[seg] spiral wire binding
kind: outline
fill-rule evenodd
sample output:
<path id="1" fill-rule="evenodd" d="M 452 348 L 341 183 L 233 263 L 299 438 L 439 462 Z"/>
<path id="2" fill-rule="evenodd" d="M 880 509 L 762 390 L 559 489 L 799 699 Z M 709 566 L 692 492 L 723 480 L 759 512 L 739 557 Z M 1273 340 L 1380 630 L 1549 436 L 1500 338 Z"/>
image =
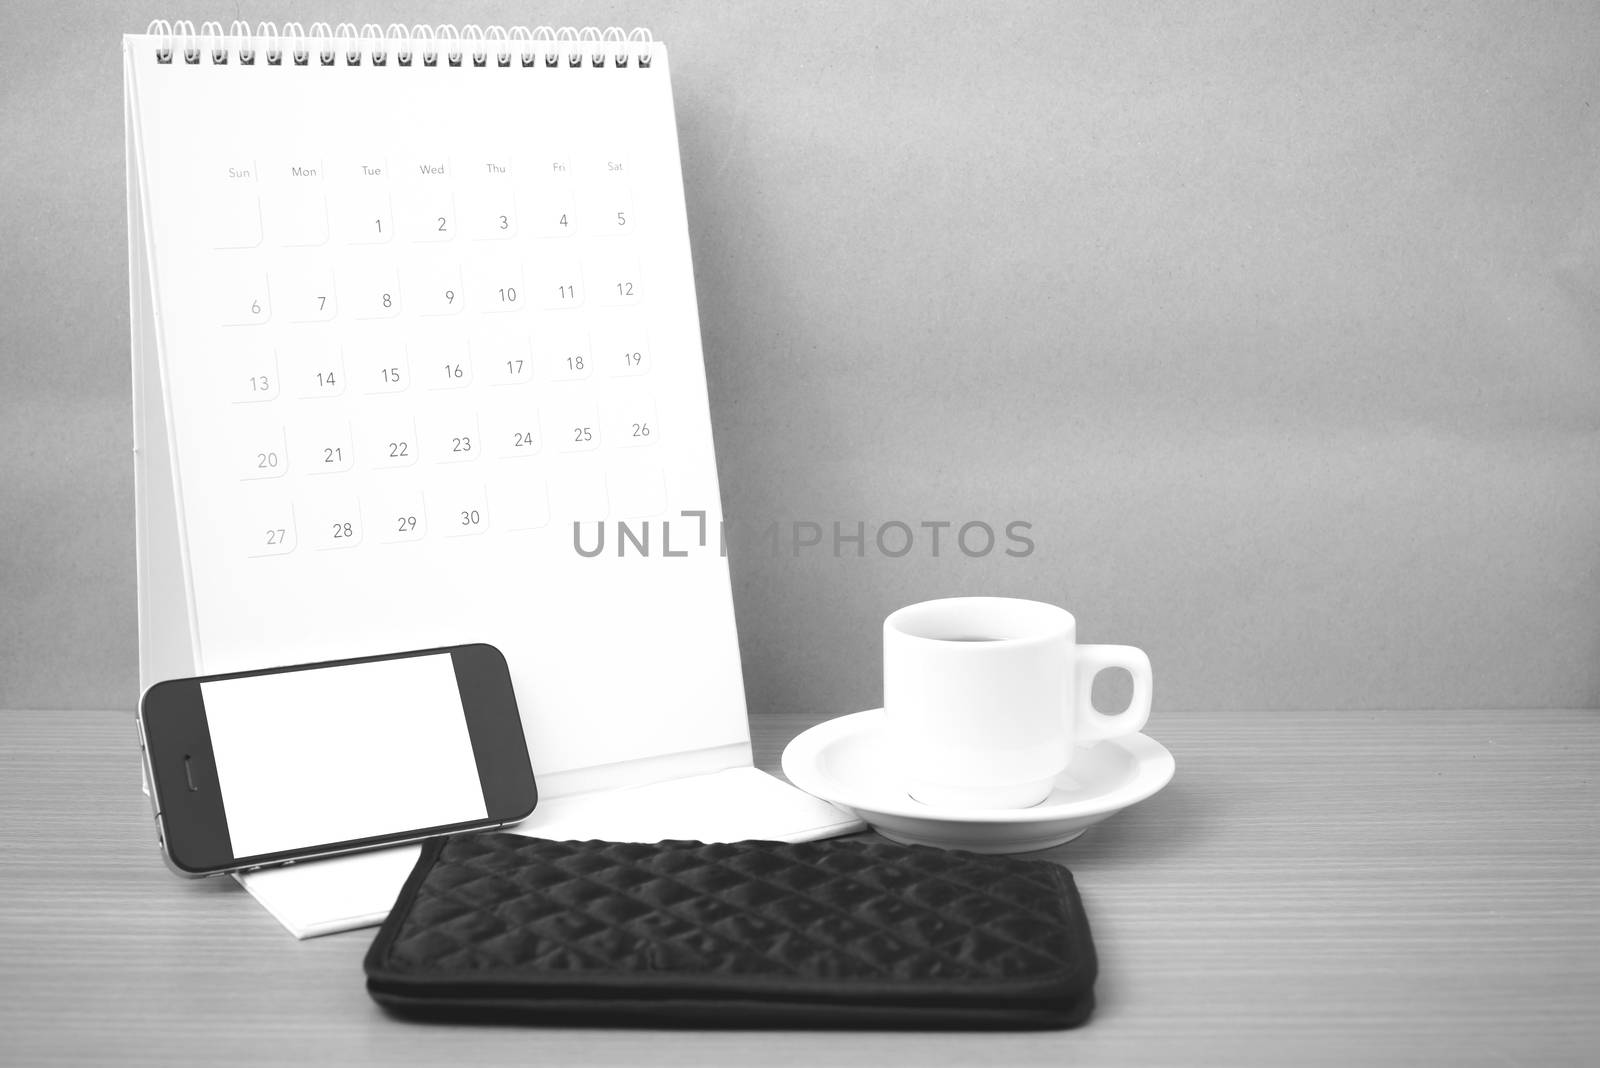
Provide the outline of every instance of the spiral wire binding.
<path id="1" fill-rule="evenodd" d="M 335 43 L 335 53 L 343 53 L 347 66 L 357 66 L 361 65 L 363 54 L 359 48 L 358 32 L 354 24 L 349 22 L 342 22 L 333 28 L 333 39 Z"/>
<path id="2" fill-rule="evenodd" d="M 230 26 L 227 36 L 238 40 L 237 54 L 240 65 L 254 65 L 256 52 L 254 38 L 248 24 L 242 20 L 234 20 Z M 213 61 L 217 62 L 214 55 Z"/>
<path id="3" fill-rule="evenodd" d="M 471 52 L 472 63 L 476 68 L 485 66 L 487 58 L 487 50 L 482 47 L 484 38 L 481 28 L 476 25 L 468 25 L 462 28 L 461 35 L 463 40 L 471 42 L 472 47 Z"/>
<path id="4" fill-rule="evenodd" d="M 654 39 L 649 30 L 640 26 L 628 32 L 620 27 L 514 27 L 442 24 L 438 26 L 340 22 L 335 27 L 326 22 L 303 23 L 262 21 L 253 30 L 245 20 L 234 20 L 225 31 L 220 20 L 207 20 L 197 25 L 189 20 L 154 19 L 146 26 L 146 36 L 154 37 L 157 63 L 223 66 L 233 57 L 240 66 L 282 66 L 286 57 L 293 66 L 387 66 L 392 55 L 395 66 L 410 67 L 419 56 L 423 67 L 447 66 L 459 67 L 469 60 L 473 67 L 542 67 L 650 69 Z"/>
<path id="5" fill-rule="evenodd" d="M 509 32 L 509 41 L 517 43 L 522 67 L 535 66 L 535 61 L 532 46 L 533 37 L 527 27 L 513 27 Z"/>
<path id="6" fill-rule="evenodd" d="M 291 63 L 297 66 L 303 66 L 307 64 L 309 54 L 305 47 L 305 35 L 303 25 L 297 21 L 285 22 L 283 29 L 283 36 L 287 44 L 286 52 L 290 59 Z"/>
<path id="7" fill-rule="evenodd" d="M 496 65 L 500 67 L 509 67 L 511 55 L 508 45 L 508 36 L 506 31 L 502 26 L 495 25 L 489 27 L 485 32 L 486 39 L 494 45 L 494 53 Z"/>
<path id="8" fill-rule="evenodd" d="M 373 66 L 386 66 L 388 53 L 384 41 L 384 30 L 375 23 L 365 23 L 359 31 L 361 45 L 366 49 Z"/>
<path id="9" fill-rule="evenodd" d="M 441 43 L 445 43 L 445 55 L 448 66 L 453 67 L 460 67 L 462 55 L 459 47 L 460 33 L 454 25 L 442 24 L 436 28 L 436 37 Z"/>
<path id="10" fill-rule="evenodd" d="M 210 54 L 213 65 L 227 64 L 229 54 L 222 40 L 223 34 L 220 22 L 212 20 L 203 22 L 199 30 L 202 52 Z"/>
<path id="11" fill-rule="evenodd" d="M 272 66 L 281 66 L 283 52 L 281 39 L 276 24 L 272 22 L 262 22 L 257 25 L 254 37 L 262 42 L 262 53 L 267 65 Z"/>
<path id="12" fill-rule="evenodd" d="M 333 66 L 336 61 L 336 56 L 334 36 L 332 29 L 327 22 L 314 22 L 310 28 L 310 36 L 312 41 L 316 43 L 316 54 L 321 66 Z"/>
<path id="13" fill-rule="evenodd" d="M 582 59 L 581 50 L 578 46 L 579 42 L 578 32 L 572 27 L 562 27 L 556 32 L 557 45 L 565 44 L 568 49 L 567 54 L 570 66 L 577 67 L 581 65 Z"/>

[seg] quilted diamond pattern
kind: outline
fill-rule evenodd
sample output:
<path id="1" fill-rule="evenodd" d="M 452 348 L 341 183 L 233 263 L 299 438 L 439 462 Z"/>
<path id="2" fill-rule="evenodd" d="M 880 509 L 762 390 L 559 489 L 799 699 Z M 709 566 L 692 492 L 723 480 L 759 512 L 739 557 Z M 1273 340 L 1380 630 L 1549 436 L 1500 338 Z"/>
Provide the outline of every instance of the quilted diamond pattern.
<path id="1" fill-rule="evenodd" d="M 368 958 L 371 987 L 439 996 L 491 991 L 498 997 L 682 997 L 686 991 L 723 998 L 849 999 L 856 989 L 872 1000 L 900 1003 L 929 995 L 956 1005 L 986 998 L 1079 1002 L 1085 1016 L 1096 962 L 1071 876 L 1056 864 L 869 842 L 616 843 L 547 841 L 498 832 L 451 838 L 429 847 Z"/>

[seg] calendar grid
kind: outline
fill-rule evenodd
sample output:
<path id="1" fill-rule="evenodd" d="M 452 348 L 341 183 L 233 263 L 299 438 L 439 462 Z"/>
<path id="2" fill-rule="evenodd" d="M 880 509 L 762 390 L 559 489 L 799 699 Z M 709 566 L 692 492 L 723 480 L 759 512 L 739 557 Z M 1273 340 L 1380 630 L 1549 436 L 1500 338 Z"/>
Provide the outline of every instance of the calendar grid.
<path id="1" fill-rule="evenodd" d="M 640 306 L 648 291 L 635 238 L 642 224 L 630 188 L 636 163 L 619 151 L 579 157 L 559 146 L 523 156 L 483 153 L 408 158 L 396 167 L 385 157 L 219 161 L 211 167 L 214 303 L 223 340 L 221 387 L 239 414 L 232 454 L 240 482 L 264 484 L 248 494 L 234 536 L 240 554 L 252 558 L 538 529 L 551 522 L 548 479 L 520 480 L 506 470 L 507 462 L 577 453 L 654 448 L 665 432 L 648 386 L 651 348 Z M 600 484 L 565 486 L 567 515 L 649 517 L 665 509 L 664 486 L 648 465 L 636 465 Z M 452 477 L 426 490 L 380 486 L 359 495 L 339 492 L 337 476 L 358 470 L 388 471 L 453 464 Z M 291 250 L 286 268 L 270 272 L 260 265 L 262 248 Z M 595 377 L 629 381 L 600 399 L 589 385 Z M 321 323 L 348 325 L 338 343 L 317 335 Z M 393 319 L 404 336 L 381 328 Z"/>

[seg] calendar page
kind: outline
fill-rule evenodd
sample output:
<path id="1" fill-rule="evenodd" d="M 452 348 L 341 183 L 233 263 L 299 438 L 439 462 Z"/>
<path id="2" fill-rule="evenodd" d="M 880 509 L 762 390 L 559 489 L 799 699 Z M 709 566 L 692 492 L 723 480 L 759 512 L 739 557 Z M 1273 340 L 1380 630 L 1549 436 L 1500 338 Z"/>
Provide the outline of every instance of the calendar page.
<path id="1" fill-rule="evenodd" d="M 497 62 L 367 63 L 295 61 L 241 63 L 237 41 L 217 63 L 209 49 L 161 61 L 156 37 L 128 37 L 131 168 L 153 296 L 153 322 L 195 664 L 208 673 L 467 642 L 494 643 L 511 664 L 535 770 L 542 774 L 748 742 L 728 572 L 717 548 L 720 509 L 666 51 L 652 44 L 644 65 Z"/>

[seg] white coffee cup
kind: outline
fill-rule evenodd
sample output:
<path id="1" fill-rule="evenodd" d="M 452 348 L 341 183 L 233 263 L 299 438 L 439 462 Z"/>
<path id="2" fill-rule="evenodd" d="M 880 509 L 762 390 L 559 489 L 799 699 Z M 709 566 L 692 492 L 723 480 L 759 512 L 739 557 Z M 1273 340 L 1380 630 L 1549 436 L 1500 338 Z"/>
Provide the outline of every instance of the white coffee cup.
<path id="1" fill-rule="evenodd" d="M 960 597 L 921 602 L 894 611 L 884 622 L 884 700 L 890 741 L 913 799 L 940 808 L 1024 808 L 1044 800 L 1080 745 L 1139 731 L 1148 720 L 1154 679 L 1147 654 L 1129 645 L 1077 645 L 1075 619 L 1067 610 L 1044 602 L 998 597 Z M 1094 709 L 1091 694 L 1095 674 L 1108 667 L 1124 667 L 1134 679 L 1129 708 L 1109 717 Z"/>

